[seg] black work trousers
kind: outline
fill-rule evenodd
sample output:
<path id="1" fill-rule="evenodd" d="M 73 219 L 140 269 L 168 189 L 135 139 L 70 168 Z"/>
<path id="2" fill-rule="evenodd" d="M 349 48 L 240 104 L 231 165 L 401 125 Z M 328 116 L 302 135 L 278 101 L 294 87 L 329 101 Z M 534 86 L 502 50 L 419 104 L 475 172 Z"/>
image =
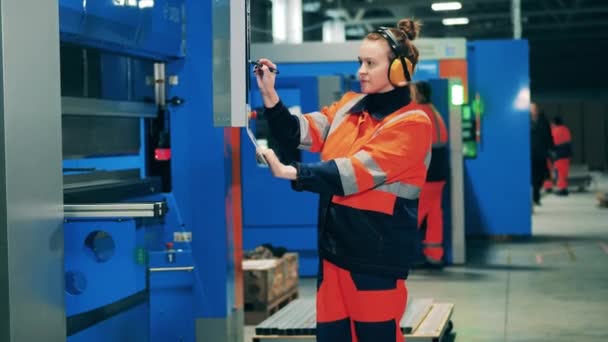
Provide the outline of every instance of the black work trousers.
<path id="1" fill-rule="evenodd" d="M 533 200 L 535 204 L 540 204 L 540 192 L 545 179 L 547 179 L 549 175 L 549 172 L 547 164 L 547 160 L 544 158 L 536 158 L 532 160 L 532 178 L 533 196 Z"/>

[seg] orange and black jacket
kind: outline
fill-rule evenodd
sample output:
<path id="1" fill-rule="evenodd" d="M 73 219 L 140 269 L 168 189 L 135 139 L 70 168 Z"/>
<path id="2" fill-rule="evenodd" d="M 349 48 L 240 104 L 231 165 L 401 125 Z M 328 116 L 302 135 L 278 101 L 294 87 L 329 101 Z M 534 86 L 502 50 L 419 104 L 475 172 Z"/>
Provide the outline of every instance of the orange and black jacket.
<path id="1" fill-rule="evenodd" d="M 552 125 L 551 132 L 553 139 L 554 144 L 552 156 L 554 160 L 570 158 L 572 157 L 572 153 L 571 136 L 570 130 L 564 125 Z"/>
<path id="2" fill-rule="evenodd" d="M 424 111 L 430 119 L 432 126 L 432 159 L 427 174 L 427 182 L 434 182 L 447 181 L 449 177 L 449 160 L 448 137 L 447 129 L 444 121 L 440 114 L 434 106 L 430 104 L 419 104 L 418 108 Z"/>
<path id="3" fill-rule="evenodd" d="M 417 226 L 418 197 L 425 180 L 428 166 L 431 159 L 431 125 L 428 117 L 411 102 L 407 88 L 398 88 L 385 94 L 364 95 L 351 92 L 345 94 L 342 99 L 318 112 L 301 115 L 291 115 L 281 102 L 265 111 L 271 133 L 283 148 L 299 148 L 321 153 L 321 161 L 317 163 L 293 163 L 298 170 L 296 179 L 291 186 L 297 191 L 308 191 L 320 194 L 318 222 L 318 245 L 320 257 L 350 271 L 406 278 L 414 255 Z"/>

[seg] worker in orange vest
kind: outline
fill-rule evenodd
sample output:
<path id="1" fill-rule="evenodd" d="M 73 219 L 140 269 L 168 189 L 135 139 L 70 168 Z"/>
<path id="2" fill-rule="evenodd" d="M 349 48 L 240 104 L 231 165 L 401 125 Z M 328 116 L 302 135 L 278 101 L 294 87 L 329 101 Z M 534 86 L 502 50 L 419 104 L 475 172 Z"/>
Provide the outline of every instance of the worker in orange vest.
<path id="1" fill-rule="evenodd" d="M 430 119 L 432 126 L 432 156 L 425 183 L 421 192 L 419 203 L 418 224 L 420 229 L 426 220 L 426 227 L 425 236 L 423 242 L 423 253 L 428 266 L 440 266 L 444 255 L 443 242 L 443 216 L 442 205 L 443 191 L 449 176 L 449 163 L 448 132 L 443 118 L 431 102 L 431 88 L 428 82 L 421 81 L 415 83 L 416 101 L 420 109 L 424 111 Z"/>
<path id="2" fill-rule="evenodd" d="M 296 162 L 286 165 L 269 149 L 258 149 L 275 177 L 290 180 L 293 190 L 319 194 L 318 240 L 319 266 L 316 301 L 316 342 L 404 342 L 400 323 L 407 305 L 407 291 L 406 282 L 416 247 L 418 201 L 431 158 L 432 139 L 431 122 L 411 97 L 409 85 L 419 58 L 418 50 L 412 42 L 418 35 L 419 23 L 410 19 L 403 19 L 393 28 L 382 27 L 366 36 L 360 45 L 358 74 L 362 93 L 348 92 L 338 101 L 315 112 L 304 114 L 290 114 L 275 89 L 276 65 L 267 59 L 261 59 L 254 70 L 263 101 L 270 131 L 282 148 L 298 148 L 320 153 L 321 162 Z"/>
<path id="3" fill-rule="evenodd" d="M 568 194 L 568 180 L 571 157 L 572 157 L 571 133 L 568 127 L 564 125 L 562 118 L 559 116 L 555 116 L 552 121 L 551 131 L 555 147 L 552 152 L 552 160 L 555 172 L 557 174 L 556 181 L 557 188 L 556 195 L 567 196 Z"/>

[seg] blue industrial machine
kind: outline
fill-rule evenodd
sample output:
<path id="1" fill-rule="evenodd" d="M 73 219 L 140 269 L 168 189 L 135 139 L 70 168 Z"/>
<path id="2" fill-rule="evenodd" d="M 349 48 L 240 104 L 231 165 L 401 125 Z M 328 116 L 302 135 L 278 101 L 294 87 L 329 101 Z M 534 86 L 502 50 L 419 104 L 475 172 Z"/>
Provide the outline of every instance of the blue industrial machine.
<path id="1" fill-rule="evenodd" d="M 64 193 L 65 305 L 68 341 L 140 341 L 145 342 L 242 340 L 242 291 L 236 262 L 240 262 L 240 205 L 236 197 L 233 147 L 229 138 L 234 132 L 213 127 L 212 77 L 213 41 L 211 25 L 213 11 L 229 10 L 230 4 L 179 0 L 127 0 L 87 1 L 61 0 L 60 5 Z M 199 19 L 186 21 L 186 15 Z"/>
<path id="2" fill-rule="evenodd" d="M 61 0 L 59 4 L 60 22 L 60 35 L 62 41 L 142 57 L 159 60 L 164 60 L 185 57 L 184 25 L 184 12 L 186 4 L 184 0 L 117 0 L 99 1 Z"/>
<path id="3" fill-rule="evenodd" d="M 471 110 L 479 115 L 477 157 L 465 160 L 465 179 L 466 223 L 468 235 L 485 236 L 500 235 L 531 236 L 530 158 L 529 141 L 529 108 L 530 98 L 528 56 L 528 43 L 524 40 L 470 41 L 467 54 L 469 81 L 469 95 Z"/>

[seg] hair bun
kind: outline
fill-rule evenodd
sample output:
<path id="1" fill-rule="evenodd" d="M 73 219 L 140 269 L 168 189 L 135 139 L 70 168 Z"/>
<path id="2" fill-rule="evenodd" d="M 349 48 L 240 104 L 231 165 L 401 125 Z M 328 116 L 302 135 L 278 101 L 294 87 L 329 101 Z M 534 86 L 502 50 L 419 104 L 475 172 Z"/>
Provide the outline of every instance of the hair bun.
<path id="1" fill-rule="evenodd" d="M 402 19 L 398 22 L 397 26 L 408 38 L 410 40 L 414 40 L 418 37 L 420 30 L 421 24 L 419 21 L 415 21 L 411 19 Z"/>

